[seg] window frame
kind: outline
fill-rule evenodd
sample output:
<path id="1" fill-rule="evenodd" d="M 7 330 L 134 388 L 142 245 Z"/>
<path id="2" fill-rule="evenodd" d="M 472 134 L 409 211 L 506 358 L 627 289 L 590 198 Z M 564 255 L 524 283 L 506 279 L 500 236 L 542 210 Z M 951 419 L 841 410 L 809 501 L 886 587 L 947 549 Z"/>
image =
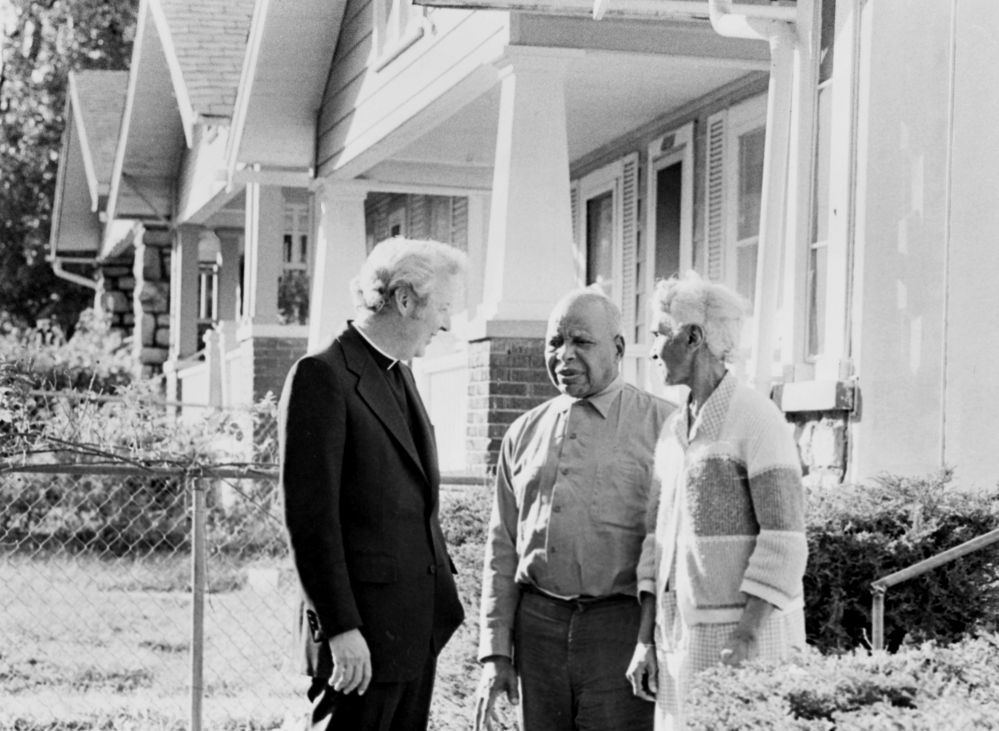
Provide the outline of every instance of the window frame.
<path id="1" fill-rule="evenodd" d="M 621 308 L 622 287 L 623 283 L 622 273 L 623 220 L 622 209 L 622 189 L 624 170 L 623 157 L 580 178 L 578 185 L 577 228 L 579 239 L 577 243 L 577 259 L 582 264 L 577 273 L 578 285 L 582 287 L 587 286 L 588 272 L 588 247 L 587 204 L 591 200 L 611 191 L 613 216 L 612 231 L 612 274 L 611 278 L 612 298 Z"/>
<path id="2" fill-rule="evenodd" d="M 373 0 L 372 5 L 373 20 L 372 31 L 372 45 L 375 61 L 375 71 L 382 70 L 424 36 L 424 20 L 426 16 L 426 8 L 421 5 L 416 5 L 410 0 Z M 405 26 L 392 33 L 389 26 L 395 13 L 404 5 L 407 15 Z"/>

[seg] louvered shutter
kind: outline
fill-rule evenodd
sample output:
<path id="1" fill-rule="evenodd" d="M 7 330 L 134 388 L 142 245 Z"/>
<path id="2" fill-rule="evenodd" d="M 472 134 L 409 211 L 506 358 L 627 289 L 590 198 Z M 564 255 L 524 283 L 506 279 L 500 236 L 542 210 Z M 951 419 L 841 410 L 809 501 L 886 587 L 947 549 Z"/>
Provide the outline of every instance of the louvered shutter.
<path id="1" fill-rule="evenodd" d="M 570 193 L 571 198 L 570 202 L 571 208 L 573 248 L 575 267 L 576 282 L 581 285 L 585 280 L 586 247 L 581 235 L 581 228 L 579 205 L 580 192 L 578 181 L 571 182 Z"/>
<path id="2" fill-rule="evenodd" d="M 627 342 L 635 342 L 635 326 L 637 313 L 636 290 L 637 266 L 638 262 L 636 254 L 639 225 L 639 160 L 637 152 L 624 158 L 621 188 L 622 241 L 621 262 L 621 305 L 623 320 L 622 324 Z"/>
<path id="3" fill-rule="evenodd" d="M 724 177 L 725 111 L 709 116 L 707 127 L 706 184 L 706 213 L 705 218 L 706 224 L 705 241 L 707 265 L 707 277 L 714 281 L 722 281 L 724 276 L 724 239 L 725 227 L 724 204 Z"/>

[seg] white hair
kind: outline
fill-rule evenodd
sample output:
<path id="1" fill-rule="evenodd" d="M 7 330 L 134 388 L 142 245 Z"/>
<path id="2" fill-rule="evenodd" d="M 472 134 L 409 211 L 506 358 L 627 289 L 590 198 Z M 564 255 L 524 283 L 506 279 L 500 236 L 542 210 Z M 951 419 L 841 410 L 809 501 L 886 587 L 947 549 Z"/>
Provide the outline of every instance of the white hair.
<path id="1" fill-rule="evenodd" d="M 650 303 L 653 314 L 660 322 L 663 315 L 671 318 L 677 326 L 698 325 L 703 331 L 709 352 L 724 363 L 732 359 L 739 344 L 742 327 L 747 307 L 744 299 L 726 286 L 704 279 L 694 271 L 688 271 L 683 278 L 673 277 L 657 281 Z"/>
<path id="2" fill-rule="evenodd" d="M 377 244 L 366 259 L 359 273 L 350 283 L 351 294 L 356 308 L 371 314 L 378 314 L 400 288 L 408 288 L 421 306 L 425 304 L 434 285 L 442 277 L 458 282 L 466 271 L 467 257 L 463 252 L 450 245 L 431 240 L 417 240 L 395 237 Z"/>

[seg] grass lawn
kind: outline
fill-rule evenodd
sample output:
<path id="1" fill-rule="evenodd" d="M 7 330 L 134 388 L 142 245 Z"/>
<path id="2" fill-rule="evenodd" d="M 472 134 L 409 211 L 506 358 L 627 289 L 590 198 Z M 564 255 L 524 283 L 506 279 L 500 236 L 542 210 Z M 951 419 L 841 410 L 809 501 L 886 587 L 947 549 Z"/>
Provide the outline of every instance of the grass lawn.
<path id="1" fill-rule="evenodd" d="M 80 555 L 57 554 L 43 556 L 5 555 L 0 561 L 0 729 L 13 731 L 187 729 L 189 712 L 191 597 L 187 590 L 190 557 L 180 555 L 117 559 Z M 303 695 L 308 680 L 287 670 L 296 593 L 294 576 L 287 559 L 264 559 L 240 563 L 221 556 L 209 558 L 209 595 L 206 599 L 204 729 L 250 730 L 279 729 L 307 710 Z M 476 658 L 478 598 L 486 501 L 480 487 L 476 492 L 444 491 L 440 510 L 452 548 L 467 619 L 440 658 L 431 727 L 439 731 L 471 728 L 473 698 L 479 672 Z M 508 717 L 503 725 L 514 728 Z"/>

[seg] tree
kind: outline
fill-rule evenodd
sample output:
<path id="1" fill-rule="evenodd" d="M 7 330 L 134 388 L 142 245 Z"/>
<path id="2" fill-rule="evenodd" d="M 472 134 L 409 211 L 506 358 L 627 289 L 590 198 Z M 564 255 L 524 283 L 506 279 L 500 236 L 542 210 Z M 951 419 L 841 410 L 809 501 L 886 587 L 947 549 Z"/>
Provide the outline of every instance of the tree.
<path id="1" fill-rule="evenodd" d="M 3 42 L 0 51 L 0 317 L 21 326 L 33 326 L 39 318 L 49 317 L 71 332 L 80 311 L 92 303 L 92 291 L 56 277 L 45 260 L 63 127 L 68 73 L 77 69 L 128 69 L 138 0 L 0 0 L 0 22 L 3 26 Z"/>

